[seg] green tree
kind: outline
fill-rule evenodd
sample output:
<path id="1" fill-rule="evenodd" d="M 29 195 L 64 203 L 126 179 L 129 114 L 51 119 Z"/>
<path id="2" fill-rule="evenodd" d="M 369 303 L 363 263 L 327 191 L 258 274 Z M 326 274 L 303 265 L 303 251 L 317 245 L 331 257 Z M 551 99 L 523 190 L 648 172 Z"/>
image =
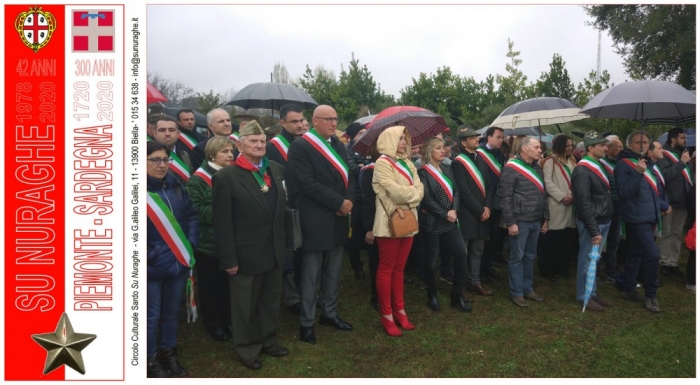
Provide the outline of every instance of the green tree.
<path id="1" fill-rule="evenodd" d="M 588 24 L 602 31 L 608 31 L 614 42 L 616 52 L 624 58 L 624 65 L 632 79 L 656 79 L 673 81 L 689 89 L 696 89 L 696 6 L 688 4 L 677 5 L 593 5 L 583 7 L 594 20 Z"/>
<path id="2" fill-rule="evenodd" d="M 507 75 L 496 74 L 496 81 L 499 85 L 498 94 L 498 101 L 508 105 L 527 98 L 526 95 L 527 90 L 526 87 L 527 76 L 518 68 L 522 63 L 522 59 L 519 59 L 520 51 L 513 51 L 514 42 L 508 39 L 508 51 L 506 56 L 510 61 L 506 63 L 506 69 Z"/>
<path id="3" fill-rule="evenodd" d="M 351 122 L 358 118 L 363 108 L 374 109 L 379 105 L 392 101 L 394 98 L 384 93 L 374 79 L 370 71 L 365 64 L 360 66 L 359 59 L 355 58 L 354 53 L 351 53 L 351 59 L 347 68 L 347 71 L 341 63 L 341 70 L 333 98 L 332 106 L 336 109 L 339 117 L 343 122 Z"/>
<path id="4" fill-rule="evenodd" d="M 336 92 L 336 89 L 338 85 L 334 72 L 325 68 L 321 65 L 316 66 L 313 72 L 309 66 L 310 65 L 306 65 L 306 71 L 298 81 L 298 86 L 304 90 L 318 103 L 332 105 L 333 103 L 333 96 Z"/>
<path id="5" fill-rule="evenodd" d="M 575 88 L 572 82 L 567 69 L 565 67 L 565 63 L 563 59 L 560 55 L 555 53 L 553 56 L 552 62 L 549 64 L 550 68 L 549 72 L 543 72 L 535 84 L 536 94 L 538 96 L 557 97 L 572 100 L 575 94 Z"/>
<path id="6" fill-rule="evenodd" d="M 601 73 L 600 78 L 596 77 L 596 70 L 591 70 L 588 75 L 577 87 L 572 101 L 576 104 L 582 107 L 592 99 L 596 95 L 608 88 L 614 86 L 614 83 L 609 85 L 610 76 L 606 69 Z"/>
<path id="7" fill-rule="evenodd" d="M 221 97 L 219 93 L 214 94 L 213 90 L 211 90 L 207 93 L 197 93 L 196 101 L 197 105 L 196 109 L 201 112 L 205 114 L 214 108 L 219 107 L 222 103 Z"/>
<path id="8" fill-rule="evenodd" d="M 424 108 L 446 117 L 463 117 L 469 110 L 475 111 L 478 98 L 475 94 L 478 89 L 478 85 L 473 79 L 467 80 L 452 72 L 449 67 L 445 66 L 437 69 L 435 74 L 420 73 L 418 79 L 412 78 L 412 84 L 401 90 L 400 104 L 412 105 Z M 472 92 L 467 91 L 467 83 Z"/>

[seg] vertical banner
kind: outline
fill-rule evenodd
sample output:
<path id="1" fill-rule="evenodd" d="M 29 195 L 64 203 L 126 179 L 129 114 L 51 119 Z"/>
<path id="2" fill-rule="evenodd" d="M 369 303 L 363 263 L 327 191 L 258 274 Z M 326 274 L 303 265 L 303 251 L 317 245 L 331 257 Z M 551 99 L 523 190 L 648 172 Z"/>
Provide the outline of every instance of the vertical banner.
<path id="1" fill-rule="evenodd" d="M 5 97 L 5 328 L 4 332 L 5 380 L 124 380 L 126 361 L 124 215 L 124 145 L 125 141 L 124 102 L 124 5 L 40 5 L 4 5 Z"/>

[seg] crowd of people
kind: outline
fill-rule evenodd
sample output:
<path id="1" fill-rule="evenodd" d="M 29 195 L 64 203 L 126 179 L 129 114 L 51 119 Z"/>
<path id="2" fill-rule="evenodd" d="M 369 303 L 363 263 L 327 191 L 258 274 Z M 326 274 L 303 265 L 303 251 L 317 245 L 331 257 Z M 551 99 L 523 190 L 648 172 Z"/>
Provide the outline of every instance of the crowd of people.
<path id="1" fill-rule="evenodd" d="M 670 130 L 665 144 L 653 140 L 645 131 L 633 131 L 623 143 L 617 136 L 588 131 L 577 148 L 566 133 L 554 136 L 550 156 L 544 156 L 541 142 L 535 137 L 505 137 L 502 127 L 489 127 L 483 136 L 467 124 L 458 127 L 455 138 L 432 137 L 414 147 L 408 128 L 398 125 L 381 131 L 367 155 L 355 152 L 354 145 L 368 131 L 357 122 L 345 128 L 345 144 L 337 134 L 338 115 L 331 106 L 320 105 L 313 112 L 311 130 L 301 108 L 292 104 L 281 107 L 279 125 L 263 129 L 255 116 L 240 115 L 237 127 L 226 110 L 217 108 L 207 114 L 209 136 L 196 132 L 192 110 L 180 110 L 175 117 L 160 115 L 149 119 L 147 153 L 148 205 L 148 315 L 148 377 L 183 377 L 189 372 L 179 362 L 176 347 L 177 324 L 183 298 L 192 319 L 199 314 L 211 339 L 232 342 L 243 366 L 255 370 L 262 368 L 261 354 L 282 358 L 290 352 L 276 341 L 281 303 L 299 318 L 299 341 L 316 345 L 316 312 L 320 311 L 319 324 L 347 332 L 354 328 L 337 313 L 344 253 L 347 248 L 355 278 L 366 279 L 361 250 L 365 250 L 369 269 L 370 303 L 380 314 L 379 321 L 389 336 L 396 337 L 415 328 L 408 315 L 404 291 L 406 263 L 411 257 L 420 283 L 427 293 L 426 306 L 434 312 L 443 311 L 437 296 L 437 279 L 451 284 L 450 307 L 465 314 L 473 311 L 471 294 L 493 296 L 487 284 L 503 278 L 493 266 L 498 263 L 506 264 L 511 300 L 518 308 L 546 300 L 534 288 L 534 263 L 538 260 L 540 278 L 556 282 L 557 277 L 568 277 L 570 266 L 576 266 L 576 300 L 589 311 L 603 311 L 613 303 L 598 294 L 594 283 L 589 299 L 584 296 L 592 249 L 600 251 L 599 281 L 616 284 L 625 300 L 641 302 L 653 314 L 662 311 L 657 300 L 658 275 L 680 274 L 679 257 L 686 229 L 692 226 L 686 288 L 695 293 L 694 220 L 695 207 L 695 155 L 687 152 L 685 133 L 680 127 Z M 289 246 L 294 229 L 301 232 L 301 247 Z M 617 252 L 625 243 L 626 253 Z M 644 293 L 636 291 L 640 281 Z"/>

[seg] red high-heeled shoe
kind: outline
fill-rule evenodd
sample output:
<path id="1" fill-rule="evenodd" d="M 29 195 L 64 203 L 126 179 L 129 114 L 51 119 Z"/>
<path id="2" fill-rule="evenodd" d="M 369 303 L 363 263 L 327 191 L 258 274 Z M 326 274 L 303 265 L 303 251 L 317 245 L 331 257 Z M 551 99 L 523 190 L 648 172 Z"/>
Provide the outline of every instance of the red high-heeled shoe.
<path id="1" fill-rule="evenodd" d="M 396 324 L 400 327 L 405 330 L 411 330 L 415 329 L 415 325 L 411 323 L 408 319 L 407 315 L 396 312 L 394 312 L 393 315 Z"/>
<path id="2" fill-rule="evenodd" d="M 398 337 L 402 335 L 402 332 L 399 330 L 394 321 L 387 318 L 383 316 L 381 316 L 381 322 L 385 330 L 388 335 L 394 337 Z"/>

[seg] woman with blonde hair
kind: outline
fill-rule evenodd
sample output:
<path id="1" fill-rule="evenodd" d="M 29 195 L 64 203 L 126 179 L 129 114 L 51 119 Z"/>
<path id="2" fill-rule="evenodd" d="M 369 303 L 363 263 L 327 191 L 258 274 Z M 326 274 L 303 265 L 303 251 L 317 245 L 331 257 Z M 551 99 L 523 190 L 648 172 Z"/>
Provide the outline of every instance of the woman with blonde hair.
<path id="1" fill-rule="evenodd" d="M 376 279 L 377 290 L 381 314 L 381 322 L 388 335 L 398 337 L 402 334 L 397 325 L 406 330 L 412 330 L 415 326 L 409 321 L 405 311 L 404 298 L 404 269 L 416 231 L 402 237 L 392 237 L 389 225 L 390 217 L 398 208 L 411 211 L 417 219 L 417 208 L 423 197 L 423 185 L 418 177 L 416 168 L 408 158 L 411 146 L 410 136 L 404 126 L 394 126 L 387 129 L 378 136 L 377 149 L 381 155 L 375 163 L 372 186 L 377 195 L 375 218 L 372 231 L 379 248 L 379 262 Z"/>

